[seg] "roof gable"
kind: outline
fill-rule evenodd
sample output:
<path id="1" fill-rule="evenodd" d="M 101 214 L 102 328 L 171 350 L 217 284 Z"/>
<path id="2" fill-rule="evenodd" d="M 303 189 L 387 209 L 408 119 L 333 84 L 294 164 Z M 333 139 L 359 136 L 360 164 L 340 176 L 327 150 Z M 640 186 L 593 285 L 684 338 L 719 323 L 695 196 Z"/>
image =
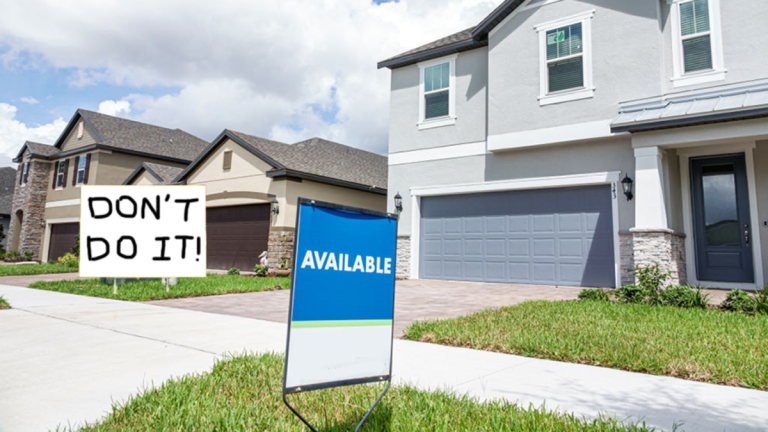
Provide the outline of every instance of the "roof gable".
<path id="1" fill-rule="evenodd" d="M 129 185 L 140 176 L 143 172 L 147 172 L 157 180 L 161 184 L 167 185 L 168 184 L 172 184 L 177 176 L 182 172 L 182 168 L 149 162 L 143 162 L 123 183 L 123 185 Z"/>

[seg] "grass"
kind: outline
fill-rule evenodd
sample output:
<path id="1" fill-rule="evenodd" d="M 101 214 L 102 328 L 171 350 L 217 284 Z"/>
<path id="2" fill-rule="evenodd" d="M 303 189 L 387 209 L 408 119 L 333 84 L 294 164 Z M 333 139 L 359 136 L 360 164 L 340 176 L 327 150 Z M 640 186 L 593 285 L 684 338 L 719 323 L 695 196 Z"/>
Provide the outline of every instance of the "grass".
<path id="1" fill-rule="evenodd" d="M 584 364 L 658 375 L 666 375 L 692 380 L 764 390 L 768 389 L 768 316 L 750 316 L 707 310 L 641 305 L 629 305 L 590 301 L 558 302 L 537 301 L 494 310 L 487 310 L 460 318 L 415 323 L 405 330 L 406 339 Z"/>
<path id="2" fill-rule="evenodd" d="M 283 364 L 282 356 L 269 354 L 261 356 L 245 355 L 218 362 L 210 373 L 183 377 L 167 382 L 159 388 L 147 390 L 122 404 L 114 404 L 112 413 L 101 422 L 85 426 L 81 431 L 144 431 L 177 430 L 197 431 L 212 430 L 243 431 L 303 431 L 308 430 L 283 405 L 281 396 Z M 368 431 L 585 431 L 636 431 L 649 430 L 642 426 L 626 425 L 611 419 L 584 420 L 571 416 L 550 413 L 543 409 L 525 410 L 506 402 L 477 403 L 472 399 L 444 393 L 426 393 L 411 388 L 393 386 L 361 430 Z M 320 431 L 352 431 L 382 389 L 383 384 L 346 387 L 288 396 L 291 403 Z"/>
<path id="3" fill-rule="evenodd" d="M 236 293 L 256 292 L 290 288 L 290 278 L 259 278 L 213 274 L 208 274 L 206 278 L 180 278 L 178 285 L 170 286 L 170 292 L 166 292 L 165 285 L 159 281 L 144 281 L 118 286 L 118 295 L 113 295 L 113 286 L 109 284 L 99 284 L 97 279 L 46 282 L 40 281 L 33 283 L 28 287 L 32 288 L 81 295 L 131 301 L 143 301 L 203 296 Z"/>
<path id="4" fill-rule="evenodd" d="M 0 310 L 7 309 L 11 309 L 11 307 L 9 303 L 1 296 L 0 297 Z"/>
<path id="5" fill-rule="evenodd" d="M 65 265 L 60 264 L 33 264 L 11 265 L 0 265 L 0 277 L 5 276 L 36 275 L 41 274 L 69 273 L 78 271 L 77 267 L 72 268 Z"/>

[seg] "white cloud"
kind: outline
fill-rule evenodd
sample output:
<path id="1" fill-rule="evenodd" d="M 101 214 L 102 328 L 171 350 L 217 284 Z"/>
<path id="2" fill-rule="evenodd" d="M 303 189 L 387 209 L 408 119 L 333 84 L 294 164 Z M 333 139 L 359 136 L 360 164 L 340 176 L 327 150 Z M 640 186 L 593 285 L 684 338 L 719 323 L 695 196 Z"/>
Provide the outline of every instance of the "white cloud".
<path id="1" fill-rule="evenodd" d="M 378 61 L 476 24 L 502 0 L 489 0 L 404 0 L 377 5 L 369 0 L 292 0 L 245 2 L 238 0 L 203 1 L 177 0 L 136 0 L 131 2 L 78 0 L 64 2 L 0 0 L 0 44 L 10 47 L 3 60 L 11 63 L 28 53 L 37 66 L 42 56 L 49 66 L 75 69 L 70 84 L 74 86 L 107 84 L 138 87 L 118 102 L 108 100 L 110 109 L 125 108 L 119 103 L 128 101 L 131 111 L 117 111 L 136 119 L 171 127 L 180 127 L 209 140 L 225 128 L 292 141 L 317 135 L 378 152 L 386 151 L 389 104 L 389 71 L 375 69 Z M 171 94 L 151 97 L 145 87 L 172 86 L 181 89 Z M 318 108 L 336 113 L 334 120 L 318 114 Z"/>
<path id="2" fill-rule="evenodd" d="M 67 123 L 63 118 L 59 118 L 48 124 L 33 126 L 29 126 L 16 120 L 17 107 L 4 103 L 0 103 L 0 166 L 7 166 L 11 164 L 11 159 L 16 156 L 20 149 L 22 144 L 26 141 L 40 142 L 46 144 L 53 144 L 65 128 Z"/>
<path id="3" fill-rule="evenodd" d="M 20 100 L 21 102 L 32 105 L 38 104 L 39 102 L 38 100 L 32 97 L 21 97 Z"/>
<path id="4" fill-rule="evenodd" d="M 100 103 L 98 107 L 98 112 L 104 114 L 112 116 L 122 117 L 126 117 L 130 114 L 131 110 L 131 105 L 129 101 L 124 100 L 118 101 L 108 100 Z"/>

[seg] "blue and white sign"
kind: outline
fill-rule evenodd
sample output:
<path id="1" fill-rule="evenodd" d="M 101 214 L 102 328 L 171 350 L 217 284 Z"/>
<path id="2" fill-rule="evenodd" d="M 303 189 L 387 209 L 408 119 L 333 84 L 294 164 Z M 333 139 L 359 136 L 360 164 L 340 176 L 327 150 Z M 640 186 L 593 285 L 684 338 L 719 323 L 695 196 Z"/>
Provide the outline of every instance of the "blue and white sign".
<path id="1" fill-rule="evenodd" d="M 330 204 L 300 199 L 296 235 L 296 261 L 294 269 L 284 383 L 284 389 L 288 393 L 369 382 L 388 380 L 391 375 L 397 219 L 394 215 L 356 209 Z"/>

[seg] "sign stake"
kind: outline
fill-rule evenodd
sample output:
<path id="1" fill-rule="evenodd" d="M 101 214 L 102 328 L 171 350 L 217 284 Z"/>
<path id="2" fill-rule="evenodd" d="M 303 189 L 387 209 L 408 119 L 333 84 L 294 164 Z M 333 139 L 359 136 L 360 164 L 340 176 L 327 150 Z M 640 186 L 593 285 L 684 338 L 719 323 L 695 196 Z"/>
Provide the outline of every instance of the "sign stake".
<path id="1" fill-rule="evenodd" d="M 165 278 L 166 287 L 166 291 L 168 294 L 169 290 L 170 292 L 169 285 L 170 278 L 166 277 L 168 278 Z"/>
<path id="2" fill-rule="evenodd" d="M 117 295 L 118 291 L 117 286 L 117 278 L 113 278 L 113 294 L 116 295 Z"/>

